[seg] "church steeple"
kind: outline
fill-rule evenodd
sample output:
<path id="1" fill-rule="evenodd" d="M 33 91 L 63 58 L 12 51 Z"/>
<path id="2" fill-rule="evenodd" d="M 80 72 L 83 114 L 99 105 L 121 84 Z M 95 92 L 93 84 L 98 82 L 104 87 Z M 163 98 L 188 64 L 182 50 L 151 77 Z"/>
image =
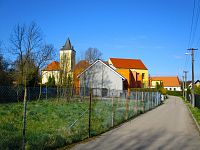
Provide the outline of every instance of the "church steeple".
<path id="1" fill-rule="evenodd" d="M 66 73 L 64 74 L 68 73 L 67 74 L 71 72 L 71 74 L 74 68 L 75 64 L 75 62 L 76 52 L 73 47 L 71 43 L 69 37 L 66 41 L 64 46 L 62 46 L 62 48 L 60 50 L 60 68 Z"/>
<path id="2" fill-rule="evenodd" d="M 60 49 L 62 50 L 74 50 L 72 45 L 71 44 L 69 37 L 66 41 L 65 45 Z"/>

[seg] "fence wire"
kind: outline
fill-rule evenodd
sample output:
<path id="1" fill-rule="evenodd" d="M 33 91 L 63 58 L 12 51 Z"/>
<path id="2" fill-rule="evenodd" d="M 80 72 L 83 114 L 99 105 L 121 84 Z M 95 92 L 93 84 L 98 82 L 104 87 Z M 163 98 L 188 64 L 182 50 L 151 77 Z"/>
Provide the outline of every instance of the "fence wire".
<path id="1" fill-rule="evenodd" d="M 71 144 L 82 140 L 89 137 L 98 135 L 122 123 L 156 107 L 161 104 L 161 95 L 157 92 L 146 92 L 136 91 L 132 92 L 104 89 L 90 89 L 82 88 L 74 89 L 39 87 L 34 88 L 29 86 L 27 90 L 26 125 L 25 144 L 25 149 L 53 149 Z M 23 118 L 23 104 L 24 88 L 10 87 L 0 87 L 0 130 L 0 149 L 22 149 L 22 136 Z M 90 106 L 91 101 L 91 108 Z"/>

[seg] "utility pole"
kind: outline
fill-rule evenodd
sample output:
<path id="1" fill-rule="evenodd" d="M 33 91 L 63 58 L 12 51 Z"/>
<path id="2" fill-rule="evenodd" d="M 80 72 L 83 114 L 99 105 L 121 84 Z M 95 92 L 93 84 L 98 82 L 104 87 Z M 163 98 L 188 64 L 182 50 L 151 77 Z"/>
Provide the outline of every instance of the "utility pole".
<path id="1" fill-rule="evenodd" d="M 192 96 L 192 105 L 194 108 L 195 104 L 195 100 L 194 89 L 194 50 L 199 50 L 197 49 L 191 48 L 187 49 L 191 51 L 192 61 L 192 92 L 191 90 Z"/>
<path id="2" fill-rule="evenodd" d="M 187 84 L 186 86 L 187 82 L 187 75 L 188 71 L 183 71 L 184 75 L 184 80 L 185 78 L 184 82 L 185 80 L 184 85 L 184 91 L 185 101 L 187 98 Z"/>
<path id="3" fill-rule="evenodd" d="M 184 95 L 184 91 L 185 87 L 184 86 L 184 76 L 182 76 L 182 86 L 183 98 L 186 97 Z"/>

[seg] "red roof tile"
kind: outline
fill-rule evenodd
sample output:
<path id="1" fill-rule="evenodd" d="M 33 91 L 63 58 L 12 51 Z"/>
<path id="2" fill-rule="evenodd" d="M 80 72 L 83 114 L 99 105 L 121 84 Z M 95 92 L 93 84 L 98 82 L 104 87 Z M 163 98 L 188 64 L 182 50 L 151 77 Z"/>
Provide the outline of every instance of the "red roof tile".
<path id="1" fill-rule="evenodd" d="M 49 63 L 45 69 L 42 70 L 44 71 L 59 71 L 60 70 L 60 66 L 59 62 L 55 61 L 51 62 L 50 65 Z"/>
<path id="2" fill-rule="evenodd" d="M 150 77 L 150 80 L 153 81 L 162 81 L 163 82 L 163 86 L 166 87 L 177 87 L 181 86 L 180 83 L 178 76 L 159 76 L 155 77 Z"/>
<path id="3" fill-rule="evenodd" d="M 110 58 L 110 59 L 112 63 L 115 68 L 128 69 L 141 69 L 148 70 L 141 60 L 137 59 L 130 59 L 114 58 Z"/>

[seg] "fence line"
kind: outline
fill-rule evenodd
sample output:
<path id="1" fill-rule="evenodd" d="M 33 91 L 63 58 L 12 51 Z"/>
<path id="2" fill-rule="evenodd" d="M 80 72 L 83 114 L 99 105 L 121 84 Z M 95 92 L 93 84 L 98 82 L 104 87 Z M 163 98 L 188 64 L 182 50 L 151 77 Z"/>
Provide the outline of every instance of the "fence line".
<path id="1" fill-rule="evenodd" d="M 198 94 L 194 94 L 195 100 L 194 106 L 200 109 L 200 95 Z M 186 98 L 192 105 L 191 94 L 186 93 Z"/>
<path id="2" fill-rule="evenodd" d="M 51 88 L 45 87 L 42 89 L 29 87 L 27 88 L 26 119 L 26 134 L 22 137 L 23 109 L 23 103 L 19 101 L 23 100 L 23 88 L 6 87 L 4 90 L 0 89 L 4 94 L 0 93 L 1 102 L 5 102 L 5 98 L 13 103 L 0 104 L 0 149 L 18 149 L 22 148 L 35 149 L 53 149 L 67 145 L 102 133 L 124 122 L 156 107 L 161 104 L 161 95 L 157 92 L 151 92 L 133 91 L 129 93 L 126 91 L 103 89 L 91 89 L 81 88 L 77 89 Z M 24 137 L 25 141 L 23 147 L 21 141 Z M 14 102 L 9 98 L 15 98 Z M 38 96 L 41 99 L 38 101 Z"/>

